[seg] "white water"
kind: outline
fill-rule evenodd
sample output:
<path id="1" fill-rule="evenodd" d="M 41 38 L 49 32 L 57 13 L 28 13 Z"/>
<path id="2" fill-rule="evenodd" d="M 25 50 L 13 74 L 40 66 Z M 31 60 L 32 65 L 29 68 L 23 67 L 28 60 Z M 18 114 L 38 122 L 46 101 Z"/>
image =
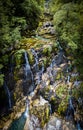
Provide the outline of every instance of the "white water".
<path id="1" fill-rule="evenodd" d="M 8 97 L 9 109 L 12 107 L 11 102 L 11 95 L 8 87 L 5 81 L 4 86 L 4 87 Z"/>
<path id="2" fill-rule="evenodd" d="M 25 72 L 26 78 L 28 74 L 28 70 L 31 70 L 28 59 L 27 54 L 25 51 L 24 55 L 26 63 L 25 64 Z"/>
<path id="3" fill-rule="evenodd" d="M 79 122 L 77 122 L 77 130 L 82 130 L 80 126 Z"/>
<path id="4" fill-rule="evenodd" d="M 69 102 L 70 108 L 74 111 L 75 111 L 72 103 L 72 98 L 70 96 Z"/>
<path id="5" fill-rule="evenodd" d="M 27 52 L 25 52 L 24 55 L 26 63 L 25 64 L 25 75 L 27 79 L 28 72 L 32 73 L 31 74 L 32 82 L 33 84 L 33 74 L 31 70 L 31 69 L 27 55 Z"/>
<path id="6" fill-rule="evenodd" d="M 81 81 L 77 81 L 77 79 L 74 83 L 74 86 L 78 87 L 80 85 Z"/>
<path id="7" fill-rule="evenodd" d="M 38 56 L 34 49 L 31 49 L 31 51 L 35 58 L 35 65 L 34 66 L 36 67 L 36 71 L 39 71 L 39 65 L 38 67 L 39 61 L 38 60 Z"/>
<path id="8" fill-rule="evenodd" d="M 29 117 L 29 101 L 27 99 L 26 104 L 26 108 L 24 113 L 24 117 L 27 118 Z"/>
<path id="9" fill-rule="evenodd" d="M 70 81 L 70 76 L 68 75 L 67 79 L 67 83 L 71 82 Z"/>

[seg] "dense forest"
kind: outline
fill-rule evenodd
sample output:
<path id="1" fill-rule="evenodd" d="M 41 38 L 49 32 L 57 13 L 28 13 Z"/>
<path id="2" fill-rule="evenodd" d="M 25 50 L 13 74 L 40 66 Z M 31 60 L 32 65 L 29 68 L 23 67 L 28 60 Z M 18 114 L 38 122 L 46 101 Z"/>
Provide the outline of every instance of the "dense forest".
<path id="1" fill-rule="evenodd" d="M 44 5 L 43 4 L 44 1 L 42 0 L 12 0 L 14 1 L 9 0 L 5 1 L 6 0 L 1 0 L 0 3 L 0 57 L 0 69 L 2 69 L 6 65 L 7 67 L 9 60 L 8 62 L 9 57 L 8 53 L 10 53 L 14 48 L 15 50 L 15 46 L 20 46 L 18 45 L 23 36 L 29 37 L 31 32 L 35 32 L 34 31 L 37 27 L 40 20 L 42 16 L 43 8 Z M 3 83 L 3 76 L 4 75 L 0 74 L 0 85 L 4 84 Z"/>
<path id="2" fill-rule="evenodd" d="M 83 130 L 83 69 L 83 0 L 0 0 L 0 130 Z"/>
<path id="3" fill-rule="evenodd" d="M 50 6 L 50 10 L 51 12 L 54 16 L 54 21 L 55 29 L 57 33 L 57 37 L 58 37 L 63 47 L 64 46 L 66 50 L 66 52 L 68 52 L 74 56 L 74 59 L 75 63 L 77 66 L 80 72 L 82 79 L 83 77 L 83 66 L 82 68 L 83 62 L 83 35 L 82 30 L 83 32 L 83 4 L 82 0 L 70 0 L 72 1 L 68 0 L 52 0 Z"/>

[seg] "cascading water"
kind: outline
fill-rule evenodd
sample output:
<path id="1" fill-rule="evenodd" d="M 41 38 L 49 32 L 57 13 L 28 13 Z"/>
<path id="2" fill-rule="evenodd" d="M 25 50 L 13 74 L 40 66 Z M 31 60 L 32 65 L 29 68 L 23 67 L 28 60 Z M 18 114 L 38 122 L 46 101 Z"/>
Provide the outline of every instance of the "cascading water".
<path id="1" fill-rule="evenodd" d="M 70 109 L 72 109 L 75 113 L 74 107 L 72 101 L 72 97 L 70 97 L 69 102 Z"/>
<path id="2" fill-rule="evenodd" d="M 25 61 L 25 75 L 27 79 L 28 72 L 30 72 L 32 77 L 32 82 L 33 80 L 33 76 L 29 62 L 27 55 L 27 52 L 24 53 Z"/>
<path id="3" fill-rule="evenodd" d="M 37 73 L 39 70 L 39 65 L 38 67 L 39 61 L 38 60 L 38 56 L 34 49 L 31 49 L 32 54 L 34 55 L 35 61 L 34 67 L 35 67 Z"/>
<path id="4" fill-rule="evenodd" d="M 29 101 L 27 99 L 26 104 L 26 109 L 24 113 L 24 117 L 27 118 L 29 117 Z"/>
<path id="5" fill-rule="evenodd" d="M 10 69 L 11 74 L 13 74 L 14 66 L 13 64 L 14 58 L 13 54 L 11 57 Z"/>
<path id="6" fill-rule="evenodd" d="M 4 84 L 4 88 L 8 98 L 9 109 L 11 109 L 12 105 L 11 100 L 11 95 L 8 87 L 5 81 Z"/>
<path id="7" fill-rule="evenodd" d="M 69 120 L 73 119 L 74 117 L 75 110 L 72 102 L 72 97 L 69 98 L 69 103 L 66 115 L 66 119 Z"/>
<path id="8" fill-rule="evenodd" d="M 77 130 L 82 130 L 80 126 L 80 124 L 81 123 L 77 122 Z"/>
<path id="9" fill-rule="evenodd" d="M 56 71 L 53 72 L 55 66 L 55 69 L 57 65 L 58 67 L 62 62 L 63 64 L 64 53 L 63 49 L 60 44 L 61 43 L 57 42 L 58 46 L 59 52 L 52 61 L 49 67 L 48 66 L 47 74 L 50 80 L 50 81 L 54 81 L 52 83 L 56 82 L 53 80 L 56 80 L 52 78 L 54 78 L 56 74 L 54 74 L 58 72 Z M 37 81 L 36 85 L 37 83 L 37 85 L 40 84 L 41 80 L 42 80 L 41 78 L 43 74 L 45 69 L 44 67 L 43 60 L 42 62 L 42 66 L 40 70 L 39 65 L 39 58 L 36 51 L 33 49 L 31 49 L 31 51 L 33 55 L 35 60 L 35 64 L 33 65 L 33 69 L 35 72 L 34 74 L 36 79 L 35 82 Z M 8 130 L 23 130 L 26 119 L 29 117 L 29 102 L 30 101 L 26 100 L 26 107 L 25 111 L 18 120 L 17 119 L 15 123 L 14 121 L 14 125 Z M 24 53 L 25 63 L 25 75 L 26 79 L 25 77 L 25 83 L 28 79 L 29 77 L 32 81 L 32 84 L 29 84 L 25 87 L 29 86 L 29 87 L 33 84 L 34 76 L 33 78 L 33 73 L 32 73 L 28 58 L 27 53 L 27 52 Z M 72 99 L 72 95 L 69 99 L 69 103 L 68 107 L 67 116 L 66 114 L 67 119 L 71 118 L 72 113 L 74 113 L 75 112 Z M 67 69 L 68 76 L 67 77 L 67 82 L 69 85 L 70 79 L 69 70 Z M 33 97 L 35 95 L 34 91 L 31 91 L 30 95 L 28 96 Z M 77 129 L 80 130 L 81 130 L 79 122 L 77 122 Z M 7 91 L 8 99 L 10 99 L 10 94 L 9 90 L 5 90 Z M 52 114 L 52 108 L 50 104 L 50 114 Z M 40 38 L 42 38 L 38 36 L 38 35 L 35 37 Z M 46 4 L 46 8 L 48 8 L 48 5 L 47 5 Z M 44 38 L 43 38 L 43 40 L 48 40 Z M 11 101 L 11 99 L 9 102 L 10 105 Z M 41 101 L 43 100 L 40 97 Z M 9 87 L 5 88 L 8 89 L 8 88 Z M 43 84 L 42 86 L 44 86 Z M 48 1 L 47 3 L 48 4 Z"/>
<path id="10" fill-rule="evenodd" d="M 41 71 L 39 69 L 39 59 L 37 53 L 34 49 L 31 49 L 32 54 L 33 54 L 35 59 L 35 63 L 33 67 L 35 69 L 36 73 L 35 77 L 36 83 L 35 82 L 36 86 L 38 84 L 40 84 L 41 80 Z"/>
<path id="11" fill-rule="evenodd" d="M 34 79 L 33 74 L 31 70 L 31 69 L 28 58 L 27 53 L 27 52 L 24 53 L 25 63 L 25 81 L 27 81 L 28 85 L 26 86 L 33 86 L 28 88 L 33 88 L 29 91 L 31 92 L 31 91 L 34 87 Z"/>

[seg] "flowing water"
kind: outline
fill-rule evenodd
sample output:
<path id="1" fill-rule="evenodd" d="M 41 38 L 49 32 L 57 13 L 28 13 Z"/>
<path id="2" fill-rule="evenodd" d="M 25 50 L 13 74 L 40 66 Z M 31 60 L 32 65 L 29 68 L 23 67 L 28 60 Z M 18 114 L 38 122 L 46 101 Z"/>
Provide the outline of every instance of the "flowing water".
<path id="1" fill-rule="evenodd" d="M 24 53 L 25 61 L 25 75 L 27 79 L 27 75 L 29 74 L 30 71 L 32 79 L 33 82 L 33 76 L 29 62 L 27 54 L 27 52 Z"/>
<path id="2" fill-rule="evenodd" d="M 24 130 L 24 127 L 26 120 L 25 116 L 22 114 L 20 118 L 16 120 L 14 120 L 8 130 Z"/>
<path id="3" fill-rule="evenodd" d="M 24 117 L 27 118 L 29 117 L 29 102 L 30 101 L 26 100 L 26 108 L 24 113 Z"/>
<path id="4" fill-rule="evenodd" d="M 27 85 L 32 86 L 28 88 L 31 88 L 30 93 L 34 88 L 34 77 L 29 63 L 27 52 L 24 53 L 25 63 L 25 81 L 29 82 L 29 84 Z"/>
<path id="5" fill-rule="evenodd" d="M 31 49 L 31 51 L 35 59 L 35 62 L 34 67 L 37 73 L 39 71 L 39 67 L 38 64 L 39 64 L 37 52 L 33 49 Z"/>
<path id="6" fill-rule="evenodd" d="M 4 88 L 7 95 L 8 101 L 8 105 L 10 110 L 12 106 L 11 99 L 11 95 L 8 87 L 5 81 L 4 86 Z"/>
<path id="7" fill-rule="evenodd" d="M 80 126 L 80 124 L 81 123 L 77 122 L 77 130 L 82 130 Z"/>

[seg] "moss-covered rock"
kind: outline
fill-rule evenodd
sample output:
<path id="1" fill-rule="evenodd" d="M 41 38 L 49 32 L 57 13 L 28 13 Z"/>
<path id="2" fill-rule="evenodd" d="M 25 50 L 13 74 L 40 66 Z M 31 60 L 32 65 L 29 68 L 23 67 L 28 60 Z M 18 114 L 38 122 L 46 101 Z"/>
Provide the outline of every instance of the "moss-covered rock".
<path id="1" fill-rule="evenodd" d="M 28 57 L 30 65 L 33 65 L 35 61 L 34 56 L 30 50 L 28 50 L 27 53 L 28 53 Z"/>
<path id="2" fill-rule="evenodd" d="M 69 94 L 67 85 L 63 84 L 64 85 L 60 85 L 56 90 L 56 93 L 59 97 L 61 99 L 61 103 L 59 105 L 58 109 L 58 113 L 61 115 L 65 114 L 66 109 L 67 111 L 68 104 Z"/>
<path id="3" fill-rule="evenodd" d="M 43 49 L 43 54 L 46 56 L 50 56 L 50 55 L 52 51 L 52 47 L 49 45 L 45 45 Z"/>
<path id="4" fill-rule="evenodd" d="M 49 118 L 49 113 L 50 109 L 48 101 L 47 101 L 41 97 L 40 96 L 40 100 L 39 98 L 33 100 L 31 104 L 31 109 L 30 110 L 31 114 L 33 114 L 38 117 L 38 118 L 40 122 L 42 128 L 48 120 Z"/>
<path id="5" fill-rule="evenodd" d="M 57 53 L 58 51 L 58 47 L 56 42 L 53 42 L 52 49 L 54 53 Z"/>
<path id="6" fill-rule="evenodd" d="M 59 104 L 58 111 L 59 115 L 65 115 L 65 113 L 68 107 L 68 101 L 69 100 L 65 99 Z"/>
<path id="7" fill-rule="evenodd" d="M 55 79 L 55 80 L 59 80 L 63 78 L 63 72 L 59 69 L 57 72 Z"/>

